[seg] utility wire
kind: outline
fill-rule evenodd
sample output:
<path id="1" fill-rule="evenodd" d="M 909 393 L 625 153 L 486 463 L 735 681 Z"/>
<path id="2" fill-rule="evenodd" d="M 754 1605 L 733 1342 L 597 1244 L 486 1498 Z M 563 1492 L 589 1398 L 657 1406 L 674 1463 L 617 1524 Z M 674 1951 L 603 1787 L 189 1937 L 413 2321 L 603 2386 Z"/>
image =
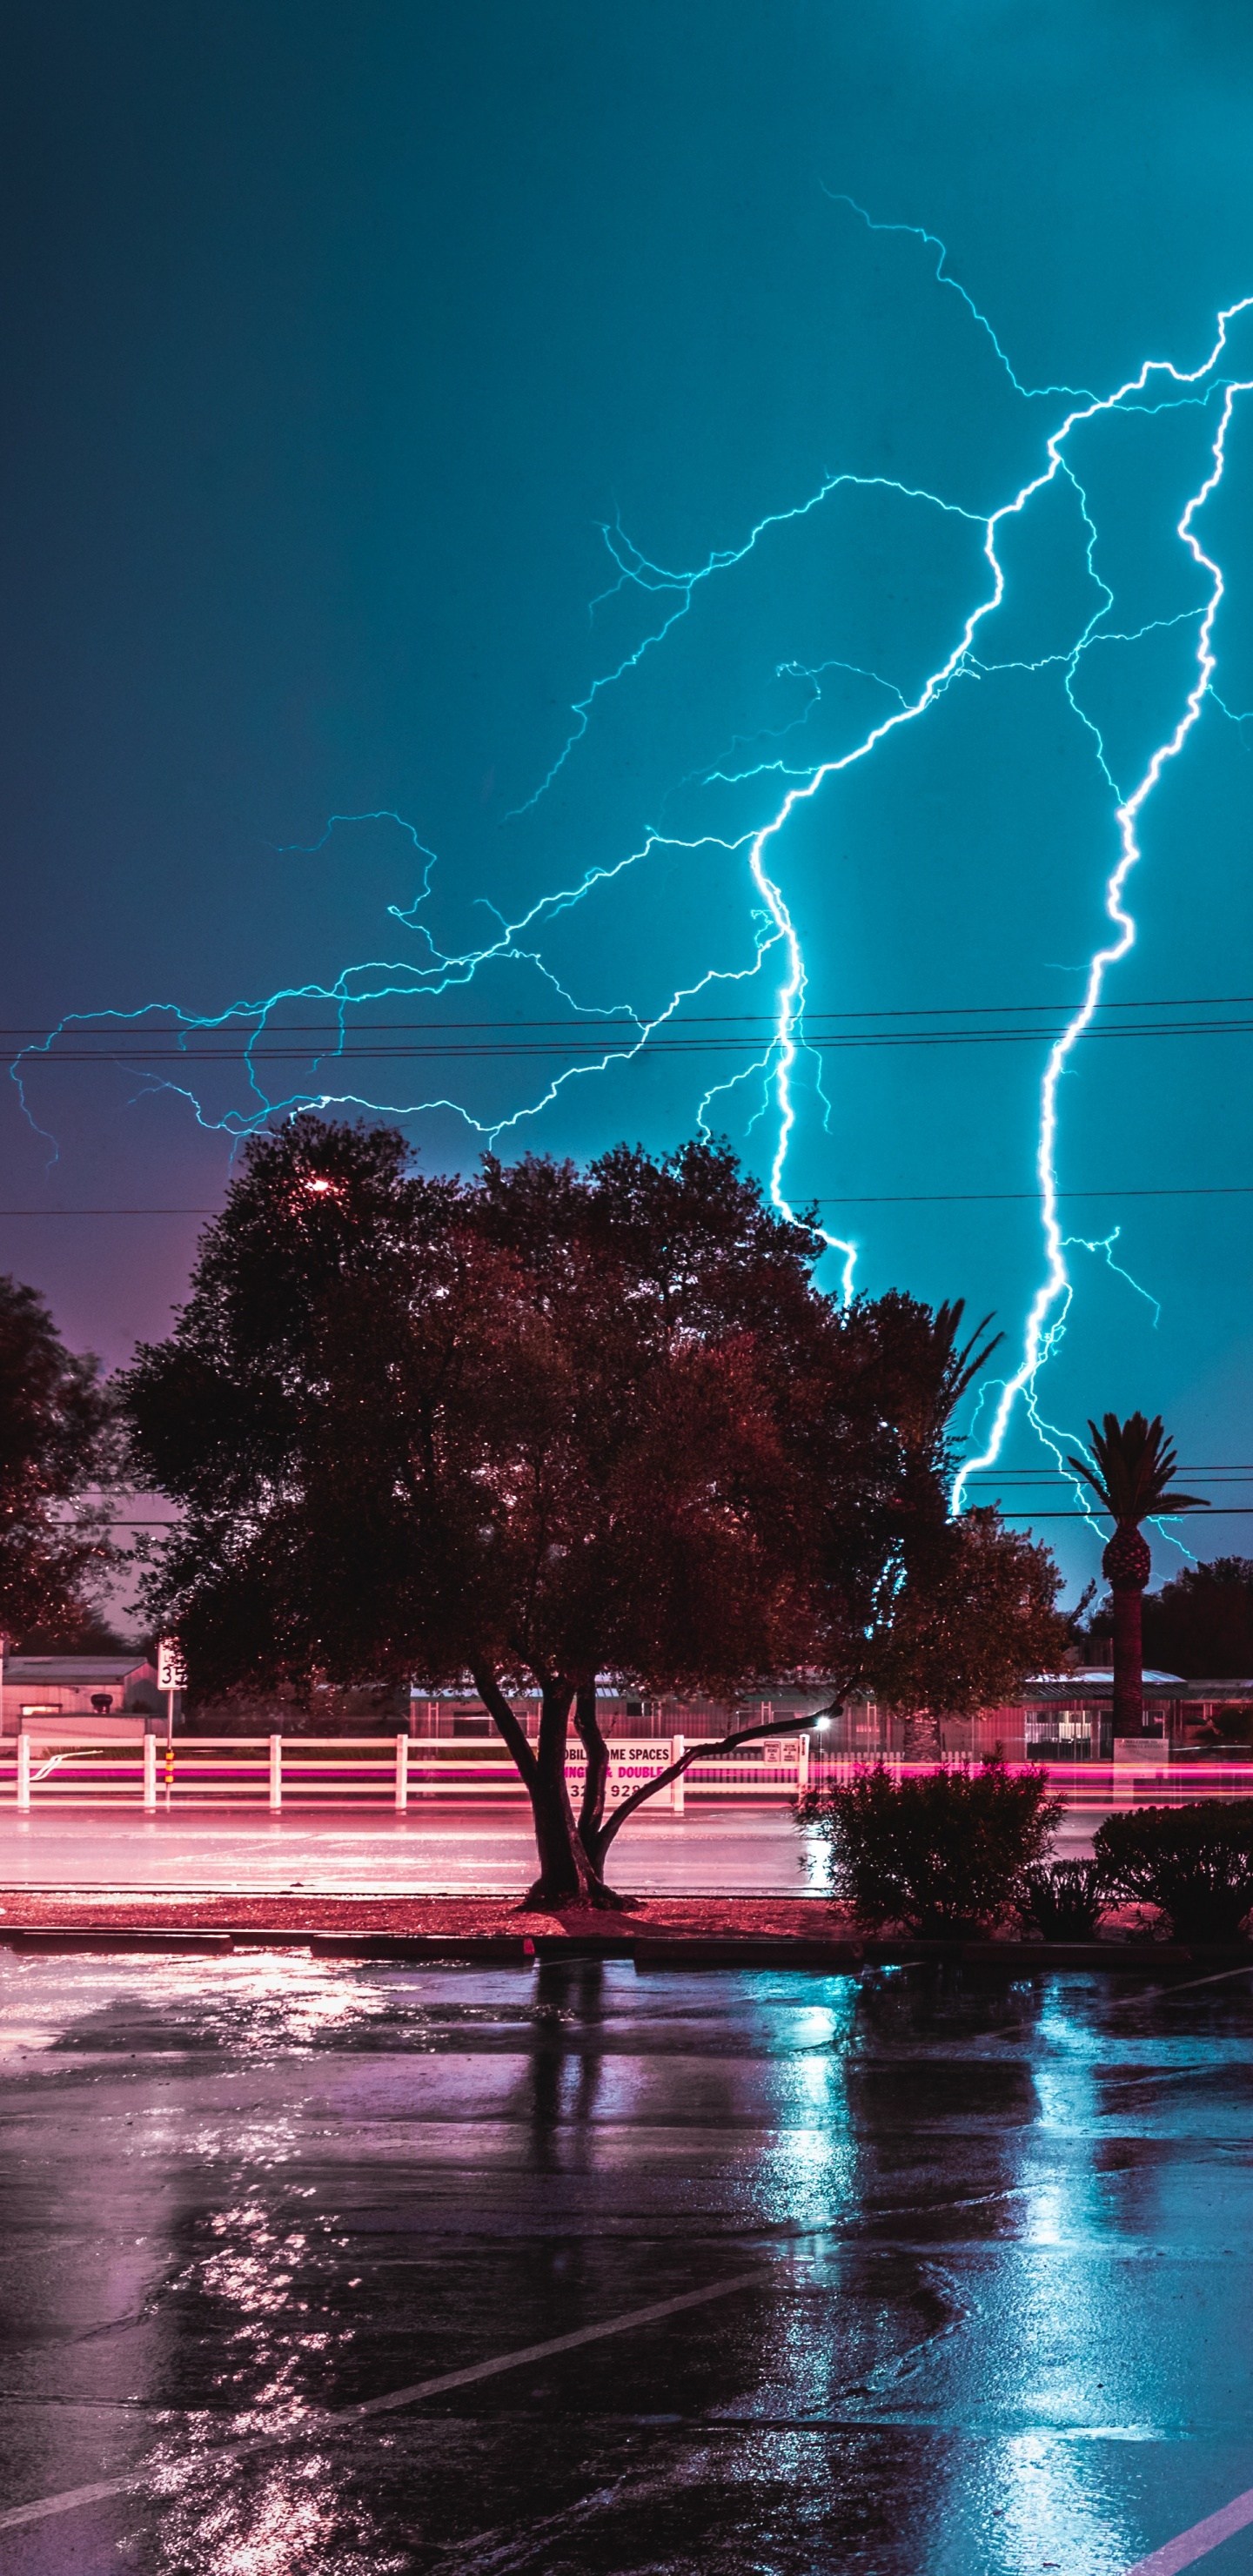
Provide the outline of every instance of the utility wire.
<path id="1" fill-rule="evenodd" d="M 668 1033 L 618 1024 L 591 1037 L 573 1033 L 559 1038 L 451 1042 L 437 1031 L 426 1031 L 421 1042 L 370 1046 L 340 1042 L 333 1031 L 322 1032 L 321 1042 L 298 1047 L 262 1043 L 225 1045 L 133 1045 L 102 1031 L 99 1047 L 76 1045 L 41 1054 L 39 1061 L 50 1066 L 120 1064 L 127 1070 L 150 1065 L 208 1064 L 221 1066 L 331 1062 L 404 1063 L 422 1061 L 487 1061 L 615 1057 L 703 1056 L 736 1053 L 760 1043 L 760 1036 L 683 1036 L 684 1023 L 671 1023 Z M 828 1054 L 851 1051 L 890 1051 L 1053 1042 L 1064 1034 L 1067 1022 L 1050 1029 L 1012 1028 L 901 1030 L 812 1030 L 807 1019 L 804 1034 L 812 1047 Z M 1116 1039 L 1154 1040 L 1253 1034 L 1253 1018 L 1207 1022 L 1133 1023 L 1110 1027 L 1088 1026 L 1084 1041 Z"/>
<path id="2" fill-rule="evenodd" d="M 1039 1191 L 941 1192 L 898 1194 L 819 1194 L 815 1204 L 841 1207 L 906 1205 L 1038 1203 Z M 0 1218 L 215 1217 L 223 1212 L 220 1207 L 198 1206 L 140 1207 L 119 1205 L 76 1208 L 0 1207 Z M 1184 1198 L 1253 1195 L 1253 1184 L 1231 1185 L 1191 1185 L 1176 1187 L 1088 1189 L 1057 1192 L 1058 1202 Z"/>
<path id="3" fill-rule="evenodd" d="M 998 1014 L 1064 1014 L 1067 1006 L 1055 1000 L 1044 1002 L 1006 1002 L 851 1011 L 828 1009 L 806 1002 L 805 1022 L 820 1019 L 857 1021 L 994 1016 Z M 644 1026 L 648 1016 L 620 1005 L 616 1010 L 579 1010 L 577 1021 L 517 1017 L 506 1020 L 444 1021 L 443 1027 L 459 1030 L 563 1029 L 600 1018 L 608 1029 L 634 1020 Z M 1102 999 L 1102 1011 L 1253 1007 L 1253 995 L 1239 994 L 1223 996 L 1153 997 L 1137 1000 Z M 776 1013 L 685 1014 L 685 1025 L 775 1025 Z M 263 1027 L 269 1012 L 259 1008 L 253 1012 L 225 1015 L 220 1022 L 202 1021 L 187 1024 L 212 1033 L 215 1028 L 243 1033 L 250 1020 Z M 69 1022 L 36 1028 L 0 1027 L 0 1041 L 12 1039 L 48 1042 Z M 327 1020 L 281 1023 L 284 1033 L 323 1035 L 327 1029 Z M 358 1022 L 358 1028 L 369 1031 L 429 1028 L 430 1022 Z M 83 1016 L 72 1015 L 75 1036 L 119 1036 L 116 1026 L 92 1030 L 83 1026 Z M 412 991 L 396 995 L 397 1000 L 438 999 L 437 995 Z M 355 1010 L 363 1005 L 346 996 L 328 1009 Z"/>

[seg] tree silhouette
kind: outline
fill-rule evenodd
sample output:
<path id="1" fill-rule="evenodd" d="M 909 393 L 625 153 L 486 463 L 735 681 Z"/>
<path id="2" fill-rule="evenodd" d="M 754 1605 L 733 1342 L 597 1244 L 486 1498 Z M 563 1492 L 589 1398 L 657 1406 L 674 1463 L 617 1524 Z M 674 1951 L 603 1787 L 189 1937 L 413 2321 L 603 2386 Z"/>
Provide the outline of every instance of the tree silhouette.
<path id="1" fill-rule="evenodd" d="M 1253 1676 L 1253 1560 L 1228 1555 L 1185 1567 L 1144 1600 L 1144 1640 L 1148 1662 L 1189 1678 Z"/>
<path id="2" fill-rule="evenodd" d="M 182 1517 L 152 1562 L 146 1600 L 159 1628 L 180 1638 L 196 1695 L 394 1679 L 478 1689 L 530 1795 L 540 1867 L 535 1901 L 606 1903 L 604 1855 L 632 1801 L 606 1815 L 607 1747 L 596 1712 L 597 1674 L 654 1694 L 700 1690 L 728 1702 L 801 1674 L 835 1693 L 878 1686 L 931 1707 L 961 1706 L 995 1674 L 1017 1678 L 1040 1662 L 1057 1574 L 985 1514 L 950 1520 L 948 1425 L 954 1403 L 988 1351 L 985 1328 L 963 1340 L 960 1303 L 934 1311 L 898 1291 L 840 1306 L 813 1283 L 822 1237 L 770 1209 L 727 1147 L 694 1142 L 659 1160 L 624 1145 L 583 1170 L 536 1155 L 507 1168 L 489 1156 L 475 1181 L 420 1178 L 398 1133 L 330 1124 L 307 1114 L 249 1146 L 223 1212 L 204 1235 L 188 1299 L 168 1340 L 140 1350 L 124 1385 L 135 1461 L 144 1479 L 179 1501 Z M 587 1750 L 586 1790 L 576 1819 L 565 1780 L 570 1725 Z M 539 1735 L 529 1740 L 513 1703 L 536 1689 Z M 795 1727 L 781 1719 L 736 1730 L 741 1739 Z"/>
<path id="3" fill-rule="evenodd" d="M 40 1627 L 73 1631 L 91 1616 L 90 1593 L 115 1557 L 102 1507 L 79 1506 L 71 1523 L 64 1510 L 102 1469 L 108 1410 L 94 1357 L 69 1354 L 42 1299 L 30 1288 L 0 1276 L 0 1630 L 12 1640 Z"/>
<path id="4" fill-rule="evenodd" d="M 1173 1443 L 1166 1437 L 1161 1416 L 1149 1421 L 1139 1411 L 1122 1422 L 1112 1411 L 1103 1416 L 1103 1429 L 1088 1421 L 1096 1468 L 1071 1455 L 1067 1463 L 1092 1489 L 1102 1508 L 1115 1522 L 1115 1532 L 1103 1551 L 1102 1568 L 1113 1595 L 1113 1735 L 1135 1735 L 1143 1730 L 1142 1597 L 1151 1572 L 1151 1554 L 1140 1528 L 1144 1520 L 1209 1507 L 1204 1499 L 1185 1494 L 1172 1486 L 1178 1463 Z"/>

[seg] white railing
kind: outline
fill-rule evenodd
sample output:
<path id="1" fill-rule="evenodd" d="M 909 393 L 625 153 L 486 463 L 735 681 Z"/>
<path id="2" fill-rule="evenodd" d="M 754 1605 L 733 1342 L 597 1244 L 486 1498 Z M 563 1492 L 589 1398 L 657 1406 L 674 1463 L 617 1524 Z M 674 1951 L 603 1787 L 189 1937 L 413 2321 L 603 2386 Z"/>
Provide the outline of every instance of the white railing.
<path id="1" fill-rule="evenodd" d="M 33 1733 L 0 1742 L 0 1802 L 11 1798 L 22 1812 L 57 1806 L 138 1804 L 146 1811 L 241 1806 L 277 1814 L 301 1806 L 371 1805 L 403 1815 L 433 1800 L 521 1799 L 527 1793 L 504 1747 L 410 1738 L 267 1736 L 145 1738 L 122 1744 L 43 1747 Z M 711 1763 L 700 1758 L 651 1802 L 655 1809 L 683 1815 L 687 1796 L 792 1798 L 808 1784 L 809 1741 L 804 1735 L 772 1741 Z M 684 1738 L 611 1739 L 607 1803 L 611 1809 L 665 1769 L 686 1749 Z M 586 1776 L 586 1756 L 577 1741 L 568 1750 L 565 1775 L 576 1805 Z"/>
<path id="2" fill-rule="evenodd" d="M 151 1813 L 236 1807 L 274 1814 L 342 1807 L 410 1814 L 433 1802 L 517 1801 L 527 1794 L 509 1755 L 491 1743 L 367 1736 L 145 1737 L 125 1743 L 43 1746 L 35 1733 L 0 1741 L 0 1803 L 12 1802 L 21 1813 L 57 1808 L 134 1806 Z M 792 1800 L 810 1787 L 848 1782 L 879 1758 L 895 1780 L 933 1770 L 937 1761 L 907 1762 L 902 1755 L 825 1754 L 800 1735 L 769 1739 L 710 1760 L 702 1754 L 650 1803 L 650 1811 L 684 1815 L 689 1801 Z M 1154 1765 L 1070 1763 L 1047 1766 L 1050 1789 L 1071 1809 L 1253 1796 L 1253 1767 L 1160 1763 Z M 612 1809 L 681 1755 L 685 1738 L 611 1739 L 607 1801 Z M 587 1769 L 581 1744 L 567 1752 L 567 1781 L 577 1807 Z M 962 1756 L 944 1756 L 946 1767 L 961 1767 Z"/>

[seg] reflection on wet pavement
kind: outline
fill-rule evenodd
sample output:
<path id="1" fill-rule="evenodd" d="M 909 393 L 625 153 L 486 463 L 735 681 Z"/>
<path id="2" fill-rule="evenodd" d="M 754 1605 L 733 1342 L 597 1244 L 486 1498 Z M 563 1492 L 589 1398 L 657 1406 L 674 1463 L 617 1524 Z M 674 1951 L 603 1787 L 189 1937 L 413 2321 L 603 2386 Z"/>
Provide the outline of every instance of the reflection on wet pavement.
<path id="1" fill-rule="evenodd" d="M 207 1962 L 0 1956 L 0 2280 L 6 2508 L 103 2487 L 105 2493 L 0 2531 L 2 2576 L 137 2569 L 145 2576 L 378 2576 L 393 2570 L 504 2576 L 724 2575 L 1011 2576 L 1055 2566 L 1073 2576 L 1113 2576 L 1253 2482 L 1249 2384 L 1251 1995 L 1242 1985 L 1138 1995 L 1095 1978 L 912 1968 L 843 1978 L 776 1974 L 637 1975 L 627 1963 L 547 1962 L 525 1972 L 364 1966 L 266 1953 Z M 354 2422 L 348 2409 L 513 2354 L 518 2364 Z M 1214 2576 L 1250 2576 L 1253 2533 L 1215 2554 Z M 534 2350 L 589 2328 L 606 2329 L 570 2351 Z M 709 2294 L 648 2324 L 635 2311 Z"/>

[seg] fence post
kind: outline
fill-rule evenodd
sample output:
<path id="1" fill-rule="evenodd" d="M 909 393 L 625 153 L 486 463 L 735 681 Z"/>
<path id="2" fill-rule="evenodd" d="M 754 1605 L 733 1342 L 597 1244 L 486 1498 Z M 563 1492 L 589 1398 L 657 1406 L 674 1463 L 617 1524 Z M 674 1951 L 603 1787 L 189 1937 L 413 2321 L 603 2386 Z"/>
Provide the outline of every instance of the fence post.
<path id="1" fill-rule="evenodd" d="M 685 1775 L 681 1774 L 671 1784 L 671 1806 L 673 1814 L 685 1816 Z M 671 1763 L 681 1758 L 685 1750 L 685 1737 L 681 1734 L 671 1736 L 670 1743 L 670 1757 Z"/>
<path id="2" fill-rule="evenodd" d="M 395 1808 L 398 1813 L 406 1813 L 408 1798 L 408 1767 L 409 1735 L 397 1735 L 395 1742 Z"/>
<path id="3" fill-rule="evenodd" d="M 150 1731 L 145 1731 L 143 1742 L 143 1807 L 145 1812 L 155 1812 L 157 1800 L 156 1773 L 156 1736 Z"/>
<path id="4" fill-rule="evenodd" d="M 31 1801 L 30 1760 L 30 1738 L 23 1733 L 19 1733 L 17 1740 L 17 1771 L 16 1802 L 19 1810 L 29 1810 Z"/>
<path id="5" fill-rule="evenodd" d="M 269 1739 L 269 1805 L 271 1813 L 280 1811 L 282 1804 L 282 1734 L 270 1734 Z"/>

